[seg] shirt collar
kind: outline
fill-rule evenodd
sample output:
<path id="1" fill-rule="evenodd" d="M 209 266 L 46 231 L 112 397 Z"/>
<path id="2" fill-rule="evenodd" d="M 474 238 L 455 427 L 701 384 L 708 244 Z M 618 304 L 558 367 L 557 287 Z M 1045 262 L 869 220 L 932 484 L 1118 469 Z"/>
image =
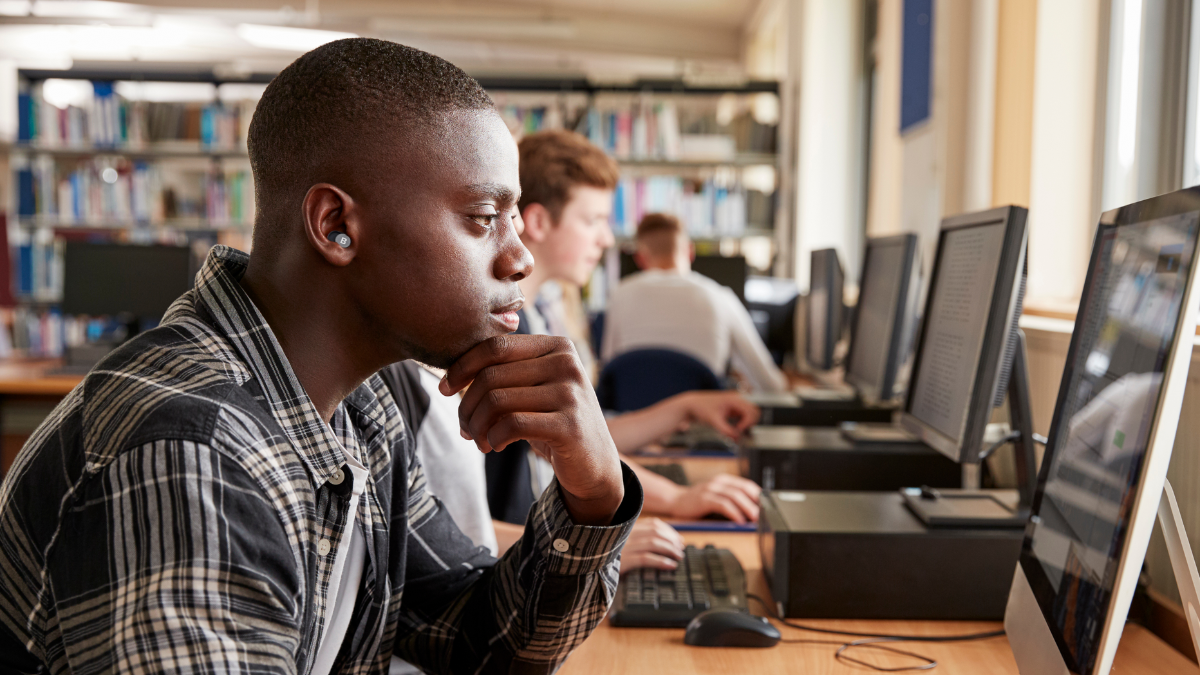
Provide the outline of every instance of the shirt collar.
<path id="1" fill-rule="evenodd" d="M 212 249 L 196 278 L 195 301 L 197 306 L 203 306 L 211 318 L 212 327 L 226 340 L 261 387 L 266 407 L 292 442 L 319 484 L 324 482 L 345 463 L 343 453 L 329 426 L 321 419 L 314 405 L 298 380 L 273 332 L 240 283 L 247 269 L 250 256 L 235 249 L 219 245 Z M 347 405 L 373 420 L 382 414 L 372 389 L 365 383 L 344 400 Z M 173 317 L 169 314 L 164 319 L 165 324 Z"/>

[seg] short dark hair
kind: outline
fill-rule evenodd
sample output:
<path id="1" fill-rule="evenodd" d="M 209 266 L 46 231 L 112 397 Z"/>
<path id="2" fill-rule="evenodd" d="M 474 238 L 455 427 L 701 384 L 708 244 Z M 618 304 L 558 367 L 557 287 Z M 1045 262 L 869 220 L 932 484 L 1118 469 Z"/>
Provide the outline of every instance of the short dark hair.
<path id="1" fill-rule="evenodd" d="M 639 221 L 636 231 L 636 240 L 639 245 L 645 248 L 652 256 L 668 256 L 674 252 L 678 238 L 686 234 L 683 226 L 679 219 L 673 215 L 664 213 L 648 213 Z"/>
<path id="2" fill-rule="evenodd" d="M 523 213 L 528 204 L 539 203 L 548 210 L 553 221 L 557 223 L 574 187 L 582 185 L 603 189 L 615 189 L 619 178 L 619 168 L 615 161 L 581 134 L 565 130 L 547 130 L 524 137 L 519 143 L 520 179 L 522 194 L 518 207 Z"/>
<path id="3" fill-rule="evenodd" d="M 331 42 L 306 53 L 282 70 L 268 85 L 252 117 L 247 140 L 259 212 L 266 210 L 268 220 L 276 217 L 272 210 L 302 198 L 321 169 L 338 155 L 353 154 L 378 143 L 381 135 L 436 121 L 450 111 L 495 109 L 492 101 L 480 84 L 459 68 L 437 56 L 393 42 L 368 38 L 351 38 Z M 261 231 L 256 217 L 255 246 L 268 241 L 275 234 Z"/>

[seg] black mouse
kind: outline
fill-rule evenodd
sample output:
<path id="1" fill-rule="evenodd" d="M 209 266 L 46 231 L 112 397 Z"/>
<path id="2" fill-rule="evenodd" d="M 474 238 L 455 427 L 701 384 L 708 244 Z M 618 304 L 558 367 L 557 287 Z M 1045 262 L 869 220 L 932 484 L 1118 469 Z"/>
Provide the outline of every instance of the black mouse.
<path id="1" fill-rule="evenodd" d="M 738 610 L 728 609 L 713 609 L 695 616 L 687 627 L 684 639 L 685 644 L 696 646 L 717 647 L 739 647 L 760 648 L 773 647 L 781 640 L 781 634 L 766 618 L 754 616 Z"/>

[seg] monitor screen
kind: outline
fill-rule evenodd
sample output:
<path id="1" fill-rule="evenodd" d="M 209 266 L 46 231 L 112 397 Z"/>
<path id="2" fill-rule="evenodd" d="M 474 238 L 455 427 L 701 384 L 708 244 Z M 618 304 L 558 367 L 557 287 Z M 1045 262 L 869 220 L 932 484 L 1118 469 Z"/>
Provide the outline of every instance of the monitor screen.
<path id="1" fill-rule="evenodd" d="M 170 304 L 192 286 L 191 249 L 185 246 L 150 246 L 119 244 L 72 242 L 65 243 L 62 311 L 67 314 L 112 315 L 126 312 L 138 317 L 161 317 Z"/>
<path id="2" fill-rule="evenodd" d="M 897 361 L 901 358 L 899 340 L 905 320 L 903 308 L 915 249 L 915 237 L 898 236 L 871 240 L 867 246 L 847 365 L 846 381 L 855 386 L 866 401 L 891 397 L 891 382 L 894 378 Z"/>
<path id="3" fill-rule="evenodd" d="M 962 443 L 977 375 L 983 354 L 985 336 L 997 282 L 1006 233 L 1006 220 L 997 220 L 943 231 L 938 253 L 939 257 L 927 304 L 918 362 L 910 395 L 908 412 L 919 421 L 946 436 L 956 444 Z"/>
<path id="4" fill-rule="evenodd" d="M 1022 554 L 1022 566 L 1071 672 L 1086 674 L 1093 672 L 1125 542 L 1150 436 L 1158 409 L 1165 368 L 1176 343 L 1178 319 L 1191 270 L 1200 212 L 1191 212 L 1120 225 L 1100 225 L 1082 298 L 1047 448 L 1048 466 L 1041 472 L 1038 496 Z"/>
<path id="5" fill-rule="evenodd" d="M 807 302 L 807 328 L 806 332 L 807 360 L 810 366 L 825 371 L 834 367 L 834 351 L 842 329 L 843 289 L 844 280 L 836 249 L 812 250 L 810 270 L 810 287 Z"/>

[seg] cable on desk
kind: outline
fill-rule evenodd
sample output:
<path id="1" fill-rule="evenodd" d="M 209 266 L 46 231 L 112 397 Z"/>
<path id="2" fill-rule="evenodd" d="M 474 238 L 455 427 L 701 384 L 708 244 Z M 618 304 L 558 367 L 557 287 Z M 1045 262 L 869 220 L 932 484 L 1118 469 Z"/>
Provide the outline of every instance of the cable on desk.
<path id="1" fill-rule="evenodd" d="M 835 654 L 835 658 L 883 672 L 900 672 L 924 670 L 931 670 L 937 666 L 937 661 L 923 655 L 878 644 L 884 642 L 911 642 L 942 643 L 981 640 L 1000 637 L 1005 634 L 1003 630 L 979 633 L 941 636 L 888 635 L 836 630 L 813 627 L 791 621 L 777 614 L 765 600 L 755 594 L 747 593 L 747 598 L 751 598 L 760 603 L 769 615 L 785 625 L 794 629 L 825 634 L 856 637 L 861 639 L 843 643 Z M 925 661 L 922 665 L 890 668 L 873 665 L 847 655 L 848 650 L 861 647 L 882 650 L 909 656 Z M 828 644 L 833 642 L 810 640 L 781 640 L 790 643 L 803 642 Z"/>

